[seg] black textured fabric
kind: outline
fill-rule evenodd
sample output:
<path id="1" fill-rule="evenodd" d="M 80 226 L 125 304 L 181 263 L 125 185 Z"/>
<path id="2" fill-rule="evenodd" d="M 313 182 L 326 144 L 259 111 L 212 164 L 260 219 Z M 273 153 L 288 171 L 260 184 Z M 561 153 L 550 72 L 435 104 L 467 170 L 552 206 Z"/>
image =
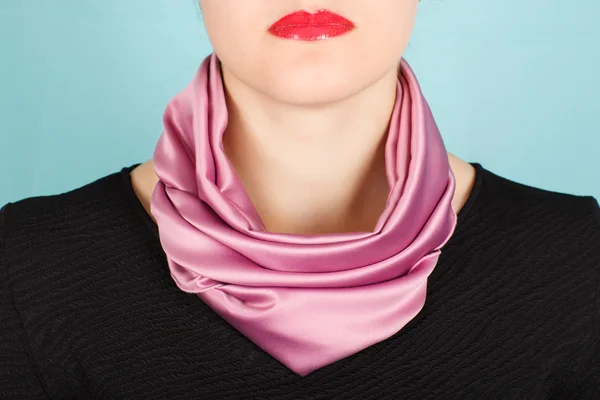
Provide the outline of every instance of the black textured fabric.
<path id="1" fill-rule="evenodd" d="M 593 196 L 579 196 L 542 190 L 503 178 L 473 162 L 477 170 L 476 186 L 459 216 L 458 225 L 429 280 L 427 301 L 422 311 L 398 333 L 383 341 L 300 378 L 233 328 L 194 295 L 181 292 L 173 282 L 154 225 L 135 196 L 128 173 L 134 165 L 67 193 L 26 199 L 5 205 L 0 213 L 0 399 L 371 399 L 591 399 L 600 400 L 600 322 L 598 294 L 600 263 L 600 208 Z"/>

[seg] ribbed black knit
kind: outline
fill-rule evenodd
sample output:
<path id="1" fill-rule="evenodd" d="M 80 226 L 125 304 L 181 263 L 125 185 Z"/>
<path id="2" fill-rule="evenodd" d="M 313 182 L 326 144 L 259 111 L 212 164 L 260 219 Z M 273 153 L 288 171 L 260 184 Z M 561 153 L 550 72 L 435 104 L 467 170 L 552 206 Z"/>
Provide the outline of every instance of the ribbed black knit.
<path id="1" fill-rule="evenodd" d="M 180 291 L 172 279 L 154 225 L 135 196 L 129 176 L 131 166 L 64 194 L 29 198 L 6 205 L 0 213 L 0 399 L 338 399 L 400 399 L 404 400 L 449 399 L 600 399 L 600 302 L 598 298 L 600 271 L 600 207 L 593 197 L 551 192 L 517 183 L 473 163 L 477 170 L 476 186 L 459 216 L 458 225 L 429 280 L 427 300 L 422 312 L 396 335 L 301 378 L 233 328 L 195 295 Z"/>

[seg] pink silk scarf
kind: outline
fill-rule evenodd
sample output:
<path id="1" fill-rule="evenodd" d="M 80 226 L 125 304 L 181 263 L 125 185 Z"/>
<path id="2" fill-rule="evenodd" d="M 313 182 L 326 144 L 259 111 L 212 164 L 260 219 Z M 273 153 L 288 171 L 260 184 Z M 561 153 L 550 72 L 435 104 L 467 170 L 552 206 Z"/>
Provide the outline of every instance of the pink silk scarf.
<path id="1" fill-rule="evenodd" d="M 161 244 L 165 252 L 172 277 L 182 291 L 196 294 L 212 309 L 250 340 L 294 372 L 302 376 L 362 350 L 399 332 L 424 307 L 428 279 L 438 260 L 442 248 L 453 234 L 458 218 L 451 205 L 455 187 L 455 181 L 442 138 L 412 70 L 403 58 L 400 62 L 396 102 L 390 123 L 385 152 L 387 177 L 390 191 L 385 208 L 372 232 L 354 232 L 312 235 L 283 234 L 266 231 L 256 210 L 224 152 L 222 138 L 229 119 L 219 61 L 214 52 L 203 61 L 191 83 L 171 100 L 164 113 L 164 130 L 154 150 L 154 167 L 159 179 L 152 196 L 151 211 L 157 222 Z"/>

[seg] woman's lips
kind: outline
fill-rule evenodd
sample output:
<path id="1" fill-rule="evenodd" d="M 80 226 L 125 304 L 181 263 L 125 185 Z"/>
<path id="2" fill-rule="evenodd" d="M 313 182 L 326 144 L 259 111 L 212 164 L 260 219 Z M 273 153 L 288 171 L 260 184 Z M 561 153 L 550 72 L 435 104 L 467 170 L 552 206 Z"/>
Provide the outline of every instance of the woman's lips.
<path id="1" fill-rule="evenodd" d="M 309 41 L 322 40 L 341 35 L 350 31 L 355 27 L 353 23 L 347 19 L 339 15 L 328 10 L 322 9 L 313 14 L 302 10 L 294 12 L 285 16 L 273 24 L 268 31 L 275 36 L 288 39 Z"/>

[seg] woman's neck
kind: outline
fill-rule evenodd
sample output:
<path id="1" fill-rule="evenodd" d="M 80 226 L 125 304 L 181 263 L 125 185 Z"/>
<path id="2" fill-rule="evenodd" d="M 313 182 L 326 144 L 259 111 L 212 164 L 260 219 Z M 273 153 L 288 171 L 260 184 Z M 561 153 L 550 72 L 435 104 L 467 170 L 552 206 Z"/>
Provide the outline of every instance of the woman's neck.
<path id="1" fill-rule="evenodd" d="M 373 230 L 378 219 L 385 206 L 389 190 L 385 168 L 385 145 L 391 115 L 396 98 L 397 72 L 394 70 L 373 85 L 352 97 L 333 104 L 300 107 L 276 103 L 253 91 L 223 70 L 229 114 L 228 125 L 223 137 L 224 151 L 237 173 L 259 214 L 268 232 L 307 234 Z"/>

